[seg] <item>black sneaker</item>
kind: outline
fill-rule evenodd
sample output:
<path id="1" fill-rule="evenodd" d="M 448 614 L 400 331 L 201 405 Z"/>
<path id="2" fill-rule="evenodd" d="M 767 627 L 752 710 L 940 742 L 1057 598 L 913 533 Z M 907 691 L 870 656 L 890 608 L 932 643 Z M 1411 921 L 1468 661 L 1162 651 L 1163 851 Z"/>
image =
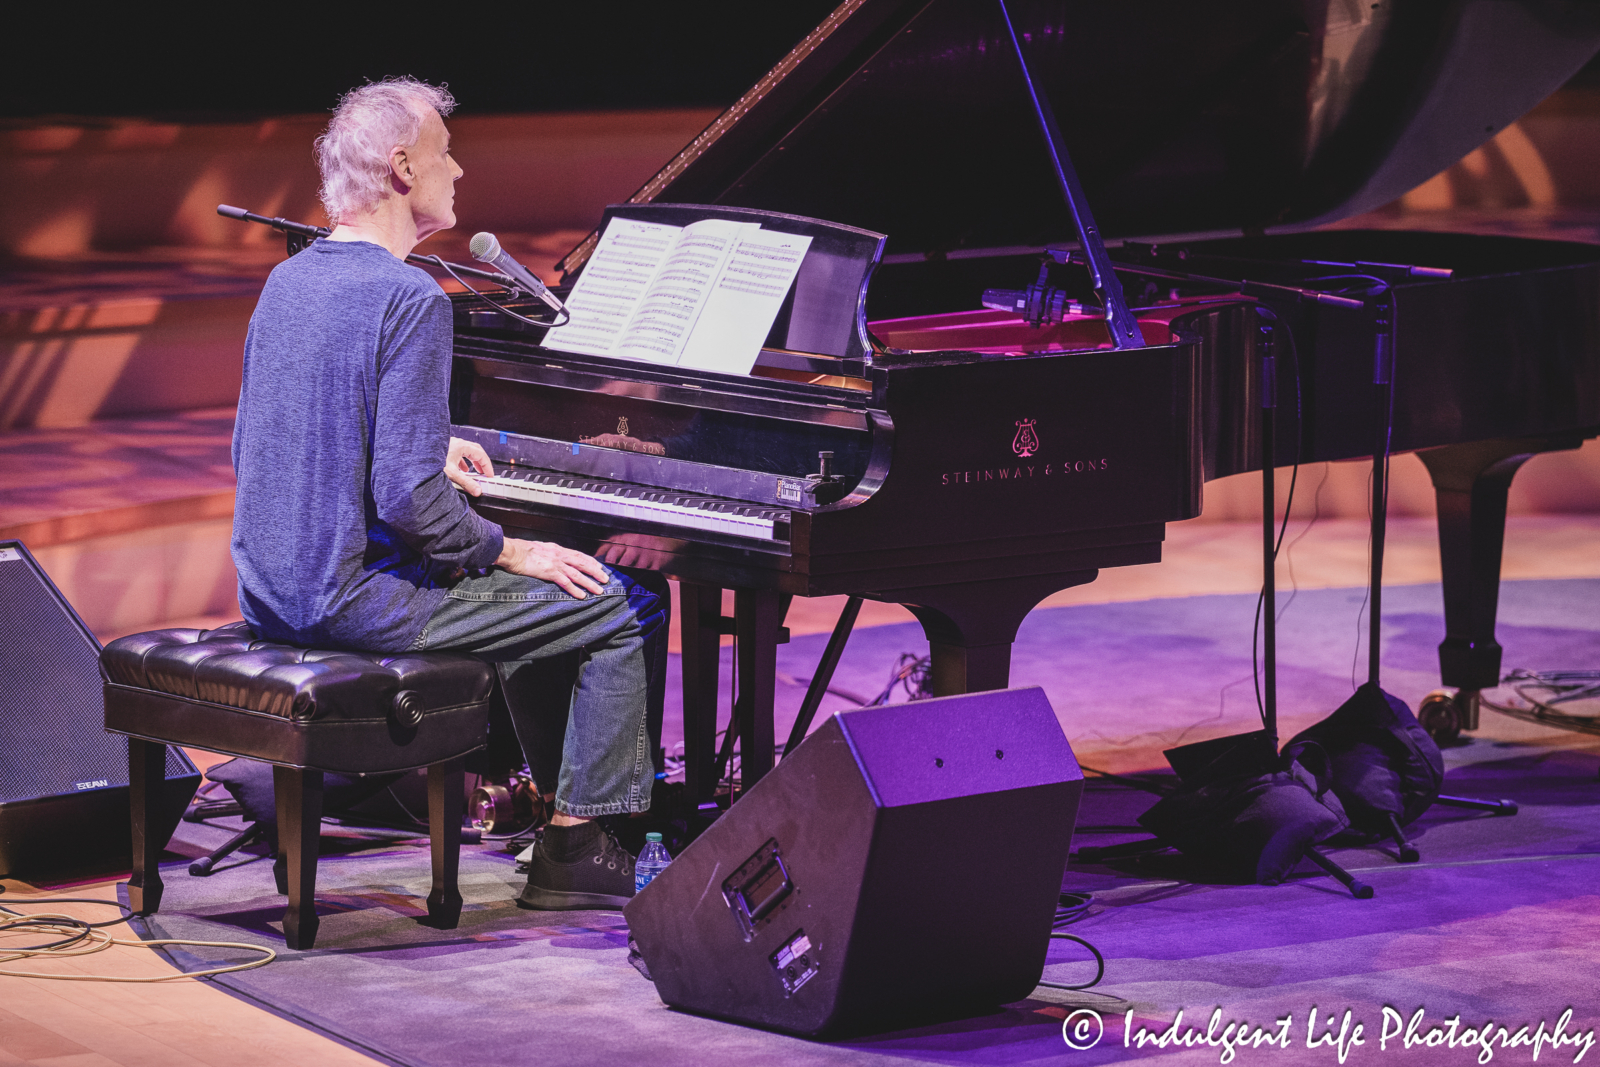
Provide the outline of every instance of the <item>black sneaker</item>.
<path id="1" fill-rule="evenodd" d="M 634 857 L 593 821 L 571 826 L 546 825 L 530 860 L 527 885 L 517 900 L 518 907 L 541 910 L 621 909 L 634 895 Z"/>

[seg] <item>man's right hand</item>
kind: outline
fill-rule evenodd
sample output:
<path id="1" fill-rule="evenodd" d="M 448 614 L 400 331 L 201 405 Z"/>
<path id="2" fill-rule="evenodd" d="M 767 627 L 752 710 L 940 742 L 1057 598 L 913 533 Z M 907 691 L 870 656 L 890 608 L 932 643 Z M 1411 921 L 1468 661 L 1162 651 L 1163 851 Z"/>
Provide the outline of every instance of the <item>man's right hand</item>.
<path id="1" fill-rule="evenodd" d="M 444 472 L 451 481 L 471 496 L 481 496 L 482 490 L 476 479 L 476 475 L 493 476 L 492 462 L 483 447 L 475 442 L 452 437 L 449 441 L 447 456 Z"/>
<path id="2" fill-rule="evenodd" d="M 514 573 L 554 583 L 576 599 L 585 599 L 588 593 L 600 594 L 611 576 L 604 566 L 591 556 L 555 544 L 505 537 L 501 556 L 495 561 L 495 565 Z"/>

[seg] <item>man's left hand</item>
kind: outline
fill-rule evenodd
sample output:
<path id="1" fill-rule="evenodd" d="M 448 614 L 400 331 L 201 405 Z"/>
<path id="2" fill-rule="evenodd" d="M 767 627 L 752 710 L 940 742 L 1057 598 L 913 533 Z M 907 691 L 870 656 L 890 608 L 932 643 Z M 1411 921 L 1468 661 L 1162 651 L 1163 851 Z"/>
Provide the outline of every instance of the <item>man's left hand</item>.
<path id="1" fill-rule="evenodd" d="M 475 442 L 451 437 L 444 472 L 451 481 L 472 496 L 480 496 L 482 491 L 473 473 L 485 476 L 494 476 L 490 459 L 483 447 Z"/>

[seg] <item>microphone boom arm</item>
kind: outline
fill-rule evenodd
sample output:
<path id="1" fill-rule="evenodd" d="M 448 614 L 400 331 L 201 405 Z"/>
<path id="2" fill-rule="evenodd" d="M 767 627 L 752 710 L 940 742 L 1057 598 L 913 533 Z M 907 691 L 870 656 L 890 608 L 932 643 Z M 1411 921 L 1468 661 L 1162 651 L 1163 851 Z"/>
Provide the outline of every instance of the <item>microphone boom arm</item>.
<path id="1" fill-rule="evenodd" d="M 223 204 L 217 206 L 217 213 L 224 217 L 266 225 L 289 235 L 312 239 L 328 236 L 331 231 L 327 228 L 296 222 L 282 218 L 261 216 L 244 209 Z M 520 288 L 515 279 L 506 274 L 450 263 L 449 269 L 498 284 L 510 289 Z M 437 257 L 429 257 L 412 254 L 406 257 L 406 261 L 421 265 L 435 266 Z"/>
<path id="2" fill-rule="evenodd" d="M 1368 306 L 1366 301 L 1324 291 L 1244 279 L 1235 280 L 1113 261 L 1112 268 L 1117 271 L 1147 277 L 1203 284 L 1213 284 L 1227 286 L 1245 296 L 1262 297 L 1268 295 L 1281 295 L 1324 305 L 1353 309 Z M 1046 251 L 1059 262 L 1074 262 L 1074 252 L 1052 250 Z"/>

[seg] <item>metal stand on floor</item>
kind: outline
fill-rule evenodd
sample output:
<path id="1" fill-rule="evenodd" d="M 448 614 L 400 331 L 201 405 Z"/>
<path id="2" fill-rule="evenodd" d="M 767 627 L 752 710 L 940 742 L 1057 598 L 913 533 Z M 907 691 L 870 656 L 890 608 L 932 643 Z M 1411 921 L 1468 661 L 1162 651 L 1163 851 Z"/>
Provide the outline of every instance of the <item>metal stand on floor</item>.
<path id="1" fill-rule="evenodd" d="M 1372 457 L 1370 520 L 1368 683 L 1378 688 L 1381 670 L 1382 581 L 1387 519 L 1387 477 L 1392 438 L 1393 394 L 1393 345 L 1392 310 L 1386 294 L 1378 308 L 1374 334 L 1376 339 L 1374 358 L 1375 416 L 1376 435 Z M 1421 853 L 1405 836 L 1396 817 L 1388 816 L 1389 829 L 1401 862 L 1417 862 Z"/>
<path id="2" fill-rule="evenodd" d="M 1200 765 L 1220 763 L 1231 758 L 1232 766 L 1217 779 L 1270 775 L 1280 770 L 1276 682 L 1276 591 L 1275 572 L 1277 541 L 1275 489 L 1275 414 L 1277 389 L 1274 336 L 1277 321 L 1270 311 L 1262 308 L 1258 343 L 1260 354 L 1260 463 L 1262 475 L 1262 560 L 1263 570 L 1262 609 L 1263 661 L 1261 699 L 1263 730 L 1255 733 L 1203 742 L 1168 752 L 1168 758 L 1183 779 L 1190 778 L 1186 767 L 1192 763 L 1198 775 Z M 1079 848 L 1076 857 L 1091 862 L 1149 853 L 1173 846 L 1162 836 L 1105 847 Z M 1307 845 L 1304 855 L 1347 887 L 1358 900 L 1373 897 L 1373 888 L 1358 880 L 1313 845 Z M 1233 742 L 1233 756 L 1220 755 L 1226 742 Z M 1186 752 L 1187 761 L 1177 755 Z"/>
<path id="3" fill-rule="evenodd" d="M 1369 579 L 1369 656 L 1368 683 L 1379 687 L 1382 613 L 1382 580 L 1387 514 L 1388 464 L 1392 446 L 1394 386 L 1394 358 L 1392 309 L 1386 297 L 1378 306 L 1377 343 L 1374 360 L 1377 435 L 1373 451 L 1371 513 L 1371 559 Z M 1518 804 L 1506 799 L 1492 801 L 1439 794 L 1435 803 L 1509 816 L 1518 813 Z M 1416 862 L 1420 857 L 1419 851 L 1405 836 L 1396 819 L 1390 817 L 1391 837 L 1397 848 L 1402 862 Z"/>
<path id="4" fill-rule="evenodd" d="M 1260 421 L 1262 485 L 1262 550 L 1263 562 L 1262 629 L 1263 655 L 1262 704 L 1263 727 L 1275 755 L 1278 751 L 1279 741 L 1277 718 L 1276 661 L 1276 567 L 1277 535 L 1275 491 L 1275 418 L 1277 394 L 1275 343 L 1276 316 L 1264 312 L 1259 323 L 1261 356 L 1260 365 L 1261 409 Z M 1347 887 L 1357 899 L 1373 897 L 1373 888 L 1358 881 L 1333 860 L 1311 845 L 1306 847 L 1306 856 Z"/>
<path id="5" fill-rule="evenodd" d="M 782 751 L 783 756 L 789 755 L 806 736 L 830 684 L 863 603 L 863 597 L 849 596 L 831 634 L 815 673 L 810 682 L 797 717 Z M 730 726 L 716 755 L 714 766 L 714 781 L 721 781 L 732 762 L 734 746 L 740 732 Z"/>
<path id="6" fill-rule="evenodd" d="M 812 721 L 829 686 L 861 608 L 864 599 L 858 596 L 850 596 L 842 610 L 805 696 L 800 710 L 782 754 L 787 757 L 807 735 Z"/>
<path id="7" fill-rule="evenodd" d="M 266 828 L 260 823 L 252 823 L 245 829 L 231 838 L 206 856 L 190 864 L 189 870 L 190 876 L 203 877 L 211 875 L 217 864 L 241 848 L 261 840 L 266 836 Z"/>

